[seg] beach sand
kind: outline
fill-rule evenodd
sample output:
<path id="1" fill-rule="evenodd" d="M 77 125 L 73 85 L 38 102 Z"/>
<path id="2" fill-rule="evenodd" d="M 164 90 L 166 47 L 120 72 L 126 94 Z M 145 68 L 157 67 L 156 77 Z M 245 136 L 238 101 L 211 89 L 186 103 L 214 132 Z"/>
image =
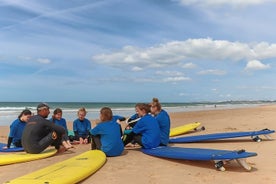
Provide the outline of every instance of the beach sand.
<path id="1" fill-rule="evenodd" d="M 264 140 L 258 143 L 251 140 L 249 137 L 220 141 L 200 143 L 176 144 L 171 146 L 198 148 L 207 148 L 233 150 L 242 149 L 252 152 L 257 152 L 258 156 L 246 159 L 253 167 L 252 171 L 248 172 L 243 169 L 235 162 L 225 166 L 226 172 L 217 171 L 211 161 L 194 161 L 165 159 L 149 156 L 144 154 L 137 148 L 127 148 L 121 157 L 108 157 L 106 163 L 102 168 L 85 180 L 80 183 L 85 184 L 91 184 L 89 183 L 100 184 L 105 183 L 112 184 L 145 183 L 158 184 L 177 183 L 194 184 L 212 184 L 216 183 L 231 184 L 233 183 L 238 184 L 248 183 L 255 184 L 263 183 L 276 184 L 276 144 L 275 142 L 276 134 L 271 134 L 272 140 Z M 187 135 L 196 135 L 209 133 L 239 131 L 252 131 L 267 128 L 276 130 L 276 106 L 263 106 L 248 108 L 244 108 L 221 110 L 216 110 L 189 112 L 171 113 L 171 128 L 193 122 L 201 122 L 206 129 L 205 131 L 195 132 Z M 3 166 L 0 166 L 0 183 L 7 181 L 71 157 L 90 149 L 90 145 L 77 145 L 76 149 L 70 150 L 62 154 L 40 160 Z M 6 136 L 9 131 L 9 127 L 0 127 L 0 142 L 6 142 Z M 68 127 L 72 127 L 71 122 Z"/>

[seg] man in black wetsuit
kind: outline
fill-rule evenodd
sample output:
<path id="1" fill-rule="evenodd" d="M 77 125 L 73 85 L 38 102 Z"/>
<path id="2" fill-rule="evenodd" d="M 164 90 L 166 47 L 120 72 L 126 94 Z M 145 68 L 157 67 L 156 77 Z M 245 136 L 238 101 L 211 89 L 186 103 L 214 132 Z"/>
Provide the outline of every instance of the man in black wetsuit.
<path id="1" fill-rule="evenodd" d="M 65 129 L 61 126 L 56 125 L 50 121 L 46 119 L 50 113 L 49 106 L 45 103 L 40 103 L 37 107 L 37 115 L 32 116 L 29 120 L 28 123 L 25 127 L 22 137 L 22 145 L 24 149 L 27 153 L 39 153 L 46 149 L 47 147 L 51 145 L 55 146 L 56 149 L 60 151 L 61 150 L 65 148 L 62 145 L 62 137 L 65 133 Z"/>

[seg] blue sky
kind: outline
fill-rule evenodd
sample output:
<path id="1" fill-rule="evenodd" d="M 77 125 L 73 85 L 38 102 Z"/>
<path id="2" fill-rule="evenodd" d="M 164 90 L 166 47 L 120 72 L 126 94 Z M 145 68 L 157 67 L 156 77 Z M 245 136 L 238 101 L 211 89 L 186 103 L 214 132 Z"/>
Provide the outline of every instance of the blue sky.
<path id="1" fill-rule="evenodd" d="M 149 101 L 154 97 L 158 97 L 161 102 L 186 102 L 209 101 L 242 100 L 276 100 L 276 47 L 275 0 L 134 0 L 128 1 L 120 0 L 0 0 L 0 101 L 55 101 L 128 102 Z"/>

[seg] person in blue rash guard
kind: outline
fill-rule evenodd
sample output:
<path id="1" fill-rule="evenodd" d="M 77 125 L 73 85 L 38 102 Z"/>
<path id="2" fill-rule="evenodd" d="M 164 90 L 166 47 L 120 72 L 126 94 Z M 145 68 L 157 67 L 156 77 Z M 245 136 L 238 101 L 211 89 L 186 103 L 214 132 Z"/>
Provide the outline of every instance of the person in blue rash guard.
<path id="1" fill-rule="evenodd" d="M 66 121 L 63 117 L 62 119 L 62 109 L 58 108 L 56 108 L 53 113 L 52 118 L 48 119 L 52 122 L 57 125 L 62 126 L 65 130 L 66 133 L 64 135 L 62 139 L 64 139 L 61 141 L 65 141 L 68 145 L 69 147 L 73 148 L 73 147 L 70 142 L 68 135 L 68 130 Z"/>
<path id="2" fill-rule="evenodd" d="M 112 115 L 112 110 L 108 107 L 103 107 L 100 111 L 100 122 L 94 128 L 90 130 L 91 136 L 92 134 L 92 141 L 91 148 L 92 150 L 96 149 L 101 150 L 108 156 L 117 156 L 121 155 L 124 149 L 124 147 L 123 143 L 121 139 L 122 133 L 121 127 L 114 119 Z"/>
<path id="3" fill-rule="evenodd" d="M 115 121 L 124 121 L 127 119 L 125 117 L 118 115 L 113 115 L 112 120 Z"/>
<path id="4" fill-rule="evenodd" d="M 158 98 L 154 98 L 152 99 L 151 108 L 151 114 L 155 117 L 159 124 L 161 136 L 161 142 L 160 146 L 164 146 L 168 145 L 169 141 L 170 127 L 170 118 L 168 114 L 165 110 L 163 110 L 159 101 Z"/>
<path id="5" fill-rule="evenodd" d="M 16 147 L 22 147 L 22 143 L 21 142 L 23 131 L 28 121 L 32 114 L 32 113 L 30 110 L 26 109 L 22 111 L 16 120 L 14 120 L 12 124 L 10 126 L 10 131 L 8 139 L 7 146 L 3 147 L 3 149 L 7 149 L 11 147 L 11 146 Z"/>
<path id="6" fill-rule="evenodd" d="M 154 148 L 159 146 L 160 144 L 160 129 L 157 120 L 149 114 L 150 110 L 150 106 L 148 104 L 142 103 L 137 103 L 135 107 L 137 113 L 141 119 L 139 119 L 133 128 L 131 132 L 125 137 L 123 141 L 125 146 L 129 143 L 133 141 L 141 146 L 146 149 Z"/>
<path id="7" fill-rule="evenodd" d="M 74 120 L 73 123 L 73 129 L 75 136 L 75 140 L 79 141 L 81 145 L 82 144 L 85 144 L 90 143 L 91 139 L 90 134 L 91 126 L 91 122 L 87 119 L 85 117 L 87 113 L 85 107 L 84 109 L 83 107 L 78 110 L 78 119 Z"/>

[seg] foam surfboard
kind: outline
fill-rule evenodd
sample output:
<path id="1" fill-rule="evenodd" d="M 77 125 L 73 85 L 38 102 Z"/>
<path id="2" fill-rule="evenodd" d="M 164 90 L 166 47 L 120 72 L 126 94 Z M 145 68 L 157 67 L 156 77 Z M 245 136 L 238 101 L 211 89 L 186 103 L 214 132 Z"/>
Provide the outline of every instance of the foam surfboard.
<path id="1" fill-rule="evenodd" d="M 251 166 L 247 164 L 245 158 L 250 157 L 257 156 L 257 153 L 253 152 L 247 152 L 244 150 L 239 150 L 235 151 L 227 150 L 212 149 L 194 148 L 190 148 L 163 146 L 161 146 L 156 148 L 150 149 L 142 149 L 142 152 L 149 155 L 159 157 L 174 159 L 191 160 L 203 160 L 208 161 L 206 160 L 211 160 L 215 162 L 215 167 L 220 170 L 223 171 L 225 170 L 224 165 L 227 162 L 223 162 L 225 161 L 236 160 L 241 166 L 247 170 L 251 170 Z"/>
<path id="2" fill-rule="evenodd" d="M 32 154 L 24 152 L 16 153 L 10 153 L 0 154 L 0 165 L 4 165 L 17 163 L 30 161 L 35 160 L 36 160 L 49 157 L 54 155 L 57 151 L 56 149 L 48 149 L 38 154 Z"/>
<path id="3" fill-rule="evenodd" d="M 13 152 L 24 151 L 23 147 L 14 147 L 6 149 L 3 149 L 3 147 L 4 147 L 8 144 L 2 143 L 0 143 L 0 152 Z"/>
<path id="4" fill-rule="evenodd" d="M 267 135 L 275 132 L 274 130 L 264 129 L 263 130 L 257 131 L 238 132 L 230 132 L 220 133 L 208 134 L 192 136 L 179 137 L 175 138 L 170 138 L 169 142 L 172 143 L 189 143 L 194 142 L 209 141 L 214 140 L 225 139 L 241 137 L 250 137 L 255 141 L 261 142 L 261 138 L 257 136 L 261 135 L 265 135 L 268 139 L 271 139 Z"/>
<path id="5" fill-rule="evenodd" d="M 10 181 L 5 182 L 5 184 L 42 184 L 40 183 L 47 184 L 66 184 L 77 183 L 83 180 L 94 173 L 104 165 L 106 161 L 106 155 L 102 151 L 98 150 L 90 150 L 69 159 L 57 163 L 41 169 L 26 175 L 17 178 Z"/>
<path id="6" fill-rule="evenodd" d="M 186 133 L 193 130 L 197 130 L 195 129 L 200 126 L 201 123 L 199 122 L 193 122 L 195 123 L 191 123 L 180 126 L 173 128 L 170 129 L 170 136 L 175 136 Z"/>

